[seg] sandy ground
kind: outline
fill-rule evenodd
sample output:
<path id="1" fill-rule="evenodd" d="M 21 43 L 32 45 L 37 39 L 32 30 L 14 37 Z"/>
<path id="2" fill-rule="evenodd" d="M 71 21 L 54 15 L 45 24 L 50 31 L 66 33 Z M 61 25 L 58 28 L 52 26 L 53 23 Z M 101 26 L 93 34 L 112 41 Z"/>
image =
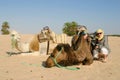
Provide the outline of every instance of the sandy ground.
<path id="1" fill-rule="evenodd" d="M 5 53 L 11 51 L 11 45 L 10 36 L 6 35 L 8 36 L 3 35 L 5 36 L 0 35 L 0 80 L 119 80 L 120 78 L 120 62 L 120 37 L 109 37 L 109 43 L 111 50 L 111 52 L 109 56 L 108 55 L 107 63 L 103 63 L 98 61 L 94 61 L 90 66 L 86 66 L 80 65 L 80 70 L 75 71 L 73 70 L 69 70 L 56 67 L 48 68 L 46 68 L 42 66 L 43 63 L 47 58 L 49 56 L 45 55 L 41 55 L 41 54 L 37 56 L 33 55 L 23 55 L 25 56 L 18 54 L 20 55 L 7 56 L 9 55 Z M 29 41 L 30 39 L 33 35 L 22 35 L 22 40 L 25 41 Z"/>

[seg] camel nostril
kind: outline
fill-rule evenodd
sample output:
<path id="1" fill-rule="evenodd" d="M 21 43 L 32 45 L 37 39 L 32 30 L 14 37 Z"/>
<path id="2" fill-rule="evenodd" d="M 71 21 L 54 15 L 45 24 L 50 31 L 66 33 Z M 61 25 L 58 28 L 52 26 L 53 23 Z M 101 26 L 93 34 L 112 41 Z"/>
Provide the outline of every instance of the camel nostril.
<path id="1" fill-rule="evenodd" d="M 45 65 L 45 67 L 50 68 L 53 66 L 53 63 L 51 63 L 47 61 Z"/>
<path id="2" fill-rule="evenodd" d="M 54 63 L 52 59 L 51 60 L 51 56 L 46 60 L 45 65 L 45 67 L 51 68 L 50 67 L 54 66 Z"/>

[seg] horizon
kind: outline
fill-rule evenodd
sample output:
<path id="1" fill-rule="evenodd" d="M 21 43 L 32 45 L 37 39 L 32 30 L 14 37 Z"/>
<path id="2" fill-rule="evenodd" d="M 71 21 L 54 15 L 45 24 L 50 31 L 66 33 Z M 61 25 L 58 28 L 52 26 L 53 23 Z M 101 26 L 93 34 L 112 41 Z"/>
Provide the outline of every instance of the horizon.
<path id="1" fill-rule="evenodd" d="M 62 31 L 62 30 L 64 23 L 74 21 L 78 23 L 78 25 L 85 25 L 88 29 L 89 32 L 93 32 L 100 28 L 104 30 L 106 34 L 120 34 L 120 30 L 119 32 L 120 26 L 120 4 L 119 6 L 120 2 L 119 0 L 89 0 L 91 1 L 85 0 L 44 0 L 18 0 L 4 0 L 0 1 L 0 11 L 1 9 L 0 18 L 0 26 L 3 26 L 2 25 L 2 23 L 6 21 L 9 23 L 10 29 L 11 30 L 15 30 L 22 34 L 34 34 L 39 33 L 42 28 L 46 26 L 49 26 L 51 30 L 58 34 L 63 32 Z M 1 29 L 3 27 L 0 28 Z"/>

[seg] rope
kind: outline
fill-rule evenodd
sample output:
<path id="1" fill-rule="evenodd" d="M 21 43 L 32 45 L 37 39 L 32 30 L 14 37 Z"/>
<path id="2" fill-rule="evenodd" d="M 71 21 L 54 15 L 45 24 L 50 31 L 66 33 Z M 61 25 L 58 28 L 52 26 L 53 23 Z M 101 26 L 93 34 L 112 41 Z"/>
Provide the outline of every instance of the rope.
<path id="1" fill-rule="evenodd" d="M 62 66 L 57 63 L 56 59 L 52 58 L 54 62 L 57 67 L 66 69 L 71 70 L 80 70 L 80 68 L 76 67 L 66 67 Z"/>
<path id="2" fill-rule="evenodd" d="M 51 57 L 57 67 L 66 69 L 71 70 L 80 70 L 80 68 L 74 67 L 66 67 L 62 66 L 57 63 L 56 59 L 61 53 L 63 49 L 63 46 L 62 48 L 56 56 L 55 58 Z"/>
<path id="3" fill-rule="evenodd" d="M 12 54 L 13 50 L 16 46 L 17 40 L 13 38 L 15 37 L 12 35 L 11 38 L 11 49 L 12 51 L 8 53 L 10 57 Z"/>

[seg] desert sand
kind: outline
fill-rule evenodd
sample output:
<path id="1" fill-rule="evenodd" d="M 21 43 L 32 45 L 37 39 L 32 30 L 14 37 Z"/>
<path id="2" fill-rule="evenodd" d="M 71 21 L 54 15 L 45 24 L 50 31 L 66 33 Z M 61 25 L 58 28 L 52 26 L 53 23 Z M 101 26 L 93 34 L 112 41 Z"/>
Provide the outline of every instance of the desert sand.
<path id="1" fill-rule="evenodd" d="M 22 55 L 20 54 L 16 55 L 8 56 L 7 52 L 10 52 L 11 50 L 11 43 L 10 36 L 8 35 L 0 35 L 0 80 L 119 80 L 120 78 L 120 42 L 120 37 L 109 37 L 109 44 L 111 51 L 111 52 L 108 57 L 106 63 L 98 62 L 100 61 L 95 61 L 89 66 L 80 65 L 80 70 L 69 70 L 61 68 L 55 67 L 57 66 L 50 68 L 46 68 L 43 66 L 43 62 L 46 61 L 46 60 L 49 55 L 44 54 L 34 55 Z M 22 34 L 22 41 L 29 41 L 33 34 Z M 74 67 L 78 65 L 75 65 L 71 67 Z M 70 42 L 70 37 L 69 40 Z"/>

